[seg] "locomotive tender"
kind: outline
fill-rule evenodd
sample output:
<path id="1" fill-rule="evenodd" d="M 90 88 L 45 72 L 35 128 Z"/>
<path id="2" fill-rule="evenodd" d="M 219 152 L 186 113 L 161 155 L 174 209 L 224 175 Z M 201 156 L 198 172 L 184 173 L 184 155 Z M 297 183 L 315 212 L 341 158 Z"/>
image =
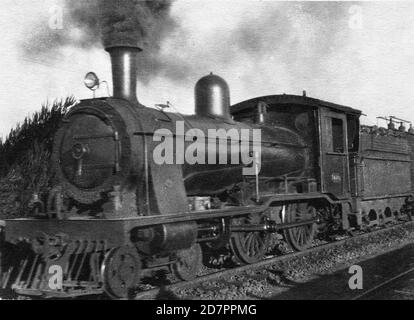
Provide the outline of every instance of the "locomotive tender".
<path id="1" fill-rule="evenodd" d="M 206 255 L 215 251 L 226 252 L 238 263 L 255 263 L 282 242 L 297 250 L 307 250 L 315 237 L 333 238 L 350 230 L 367 228 L 412 216 L 414 136 L 411 132 L 359 126 L 360 110 L 303 96 L 277 95 L 259 97 L 230 106 L 229 89 L 224 79 L 211 74 L 201 79 L 195 87 L 195 115 L 187 116 L 141 106 L 136 96 L 136 59 L 140 49 L 126 46 L 105 48 L 111 55 L 114 87 L 112 97 L 83 100 L 69 112 L 56 136 L 52 159 L 56 173 L 56 185 L 50 193 L 46 212 L 22 219 L 7 220 L 1 245 L 0 287 L 28 296 L 73 297 L 105 292 L 112 298 L 126 298 L 145 280 L 162 270 L 172 271 L 178 279 L 187 280 L 196 276 Z M 207 134 L 208 129 L 261 130 L 260 171 L 256 170 L 250 175 L 243 175 L 246 164 L 177 164 L 157 164 L 152 155 L 160 140 L 154 137 L 160 128 L 175 133 L 179 123 Z M 218 158 L 234 156 L 233 142 L 226 135 L 216 137 L 212 143 Z M 57 265 L 62 271 L 62 287 L 50 287 L 51 272 Z M 215 148 L 224 141 L 228 149 Z M 248 140 L 249 149 L 256 142 Z M 173 134 L 172 139 L 176 142 L 180 138 Z M 241 137 L 236 143 L 244 144 Z"/>

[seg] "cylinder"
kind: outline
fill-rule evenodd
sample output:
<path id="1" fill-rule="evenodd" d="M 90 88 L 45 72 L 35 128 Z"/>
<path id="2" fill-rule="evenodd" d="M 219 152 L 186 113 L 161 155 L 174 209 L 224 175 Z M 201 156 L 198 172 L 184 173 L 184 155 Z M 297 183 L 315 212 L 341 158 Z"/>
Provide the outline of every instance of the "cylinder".
<path id="1" fill-rule="evenodd" d="M 107 47 L 105 50 L 110 53 L 112 66 L 113 86 L 113 97 L 127 100 L 134 104 L 139 105 L 136 93 L 137 85 L 137 55 L 141 50 L 139 47 L 126 46 L 116 46 L 112 47 Z"/>
<path id="2" fill-rule="evenodd" d="M 134 242 L 139 251 L 145 254 L 149 255 L 162 252 L 167 252 L 190 248 L 196 241 L 198 232 L 196 223 L 193 221 L 191 222 L 184 222 L 159 225 L 144 229 L 136 229 L 131 231 L 131 241 Z"/>

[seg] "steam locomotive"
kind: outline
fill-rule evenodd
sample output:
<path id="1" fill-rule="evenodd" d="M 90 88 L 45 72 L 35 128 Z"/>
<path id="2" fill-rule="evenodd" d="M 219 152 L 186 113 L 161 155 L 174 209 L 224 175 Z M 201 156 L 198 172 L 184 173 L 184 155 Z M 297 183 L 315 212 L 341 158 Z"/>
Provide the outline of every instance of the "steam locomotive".
<path id="1" fill-rule="evenodd" d="M 195 115 L 186 116 L 167 111 L 167 105 L 149 109 L 139 103 L 136 94 L 137 73 L 136 61 L 140 48 L 126 46 L 106 47 L 111 57 L 114 87 L 112 97 L 83 100 L 66 115 L 56 136 L 52 158 L 57 177 L 55 186 L 50 193 L 46 211 L 27 218 L 7 220 L 1 241 L 0 286 L 21 295 L 55 297 L 76 297 L 104 292 L 112 298 L 127 298 L 147 279 L 162 271 L 172 272 L 178 279 L 187 280 L 196 277 L 206 256 L 215 252 L 226 252 L 235 263 L 248 264 L 260 261 L 267 253 L 283 243 L 298 251 L 309 249 L 316 237 L 332 239 L 351 230 L 368 228 L 410 218 L 413 211 L 414 171 L 414 135 L 411 131 L 362 126 L 358 123 L 362 111 L 308 97 L 282 94 L 254 98 L 231 106 L 229 87 L 223 79 L 213 74 L 204 77 L 195 85 Z M 210 162 L 158 163 L 153 155 L 160 143 L 168 140 L 176 145 L 183 143 L 185 149 L 198 144 L 207 145 Z M 189 141 L 179 134 L 178 125 L 198 133 L 201 137 Z M 92 72 L 86 79 L 87 86 L 93 90 L 100 83 Z M 232 159 L 240 160 L 244 151 L 254 161 L 250 163 L 222 161 Z M 174 160 L 183 156 L 179 147 L 172 150 Z M 253 138 L 252 130 L 260 130 L 260 142 Z M 212 128 L 221 133 L 213 138 L 207 134 Z M 256 161 L 255 146 L 260 145 L 260 160 Z M 229 140 L 229 131 L 239 138 Z"/>

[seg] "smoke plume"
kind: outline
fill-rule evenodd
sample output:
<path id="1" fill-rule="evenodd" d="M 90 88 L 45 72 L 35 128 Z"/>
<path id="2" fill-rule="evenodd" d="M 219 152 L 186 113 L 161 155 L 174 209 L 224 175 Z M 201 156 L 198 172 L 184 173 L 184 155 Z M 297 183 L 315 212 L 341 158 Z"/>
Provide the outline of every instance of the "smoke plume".
<path id="1" fill-rule="evenodd" d="M 132 43 L 141 46 L 143 50 L 138 59 L 138 80 L 144 89 L 140 91 L 140 101 L 147 105 L 170 101 L 182 111 L 193 112 L 193 84 L 202 76 L 212 71 L 225 78 L 230 86 L 233 103 L 261 95 L 284 93 L 301 94 L 304 88 L 310 96 L 363 109 L 370 116 L 363 121 L 375 122 L 375 115 L 390 115 L 391 105 L 394 115 L 413 120 L 412 107 L 414 103 L 412 58 L 414 54 L 413 20 L 414 6 L 411 2 L 319 2 L 242 1 L 238 0 L 216 1 L 170 1 L 50 0 L 65 3 L 63 30 L 51 30 L 48 25 L 48 16 L 34 24 L 25 20 L 26 36 L 21 46 L 24 53 L 32 58 L 44 58 L 48 65 L 54 62 L 59 69 L 71 68 L 71 55 L 75 52 L 78 57 L 91 57 L 85 50 L 102 48 L 106 45 Z M 32 74 L 32 83 L 39 85 L 36 94 L 43 94 L 44 89 L 56 84 L 46 76 L 42 83 L 38 74 Z M 67 86 L 73 86 L 74 90 L 61 90 L 58 94 L 80 90 L 75 94 L 83 96 L 83 88 L 72 79 L 63 83 Z M 84 61 L 74 66 L 73 73 L 80 74 L 90 65 Z M 101 54 L 93 68 L 109 62 Z M 2 71 L 8 67 L 7 60 L 1 59 Z M 20 92 L 16 91 L 10 99 L 21 98 Z M 14 21 L 10 21 L 10 29 L 15 27 Z M 11 31 L 3 31 L 3 40 L 6 35 Z M 21 38 L 14 35 L 13 40 Z"/>
<path id="2" fill-rule="evenodd" d="M 348 44 L 348 36 L 351 31 L 348 24 L 350 16 L 349 10 L 353 2 L 310 2 L 244 1 L 241 6 L 235 1 L 224 2 L 221 13 L 211 8 L 220 6 L 215 2 L 201 1 L 199 12 L 205 8 L 203 22 L 196 21 L 198 17 L 192 19 L 185 11 L 185 4 L 180 3 L 181 11 L 174 11 L 177 20 L 185 20 L 186 24 L 179 24 L 177 31 L 164 38 L 163 45 L 165 54 L 157 62 L 156 71 L 166 78 L 179 82 L 194 81 L 204 73 L 216 70 L 220 72 L 232 67 L 234 72 L 240 72 L 233 67 L 238 66 L 243 68 L 242 82 L 251 87 L 251 78 L 261 73 L 260 68 L 267 70 L 277 67 L 287 69 L 293 77 L 307 77 L 311 79 L 319 72 L 324 72 L 325 62 Z M 209 20 L 213 21 L 203 28 L 198 25 Z"/>
<path id="3" fill-rule="evenodd" d="M 87 49 L 120 45 L 137 46 L 143 49 L 138 60 L 138 68 L 139 80 L 146 84 L 152 79 L 159 76 L 179 82 L 183 82 L 199 77 L 201 70 L 229 65 L 242 55 L 249 57 L 250 61 L 260 61 L 270 55 L 279 59 L 279 63 L 289 66 L 292 74 L 301 73 L 300 66 L 306 65 L 313 70 L 306 70 L 308 75 L 318 71 L 323 64 L 324 59 L 343 44 L 347 28 L 350 3 L 306 2 L 297 3 L 287 2 L 255 2 L 250 15 L 244 16 L 231 30 L 220 30 L 220 25 L 211 27 L 214 32 L 213 37 L 202 43 L 189 27 L 180 25 L 179 17 L 171 15 L 172 0 L 145 1 L 139 0 L 62 0 L 64 5 L 64 24 L 62 30 L 53 30 L 42 20 L 24 40 L 22 46 L 25 55 L 54 57 L 58 64 L 60 50 L 66 46 Z M 215 5 L 206 1 L 199 4 L 209 8 Z M 231 6 L 237 10 L 237 3 L 233 2 Z M 167 50 L 162 51 L 163 45 Z"/>
<path id="4" fill-rule="evenodd" d="M 176 23 L 170 16 L 171 0 L 144 1 L 140 0 L 63 0 L 63 29 L 52 29 L 46 21 L 40 21 L 38 26 L 22 41 L 21 45 L 24 55 L 31 57 L 44 56 L 49 59 L 54 56 L 58 61 L 58 54 L 62 48 L 69 46 L 85 49 L 90 49 L 98 47 L 123 46 L 137 46 L 144 50 L 139 59 L 140 79 L 147 81 L 157 73 L 160 46 L 164 38 L 175 29 Z"/>

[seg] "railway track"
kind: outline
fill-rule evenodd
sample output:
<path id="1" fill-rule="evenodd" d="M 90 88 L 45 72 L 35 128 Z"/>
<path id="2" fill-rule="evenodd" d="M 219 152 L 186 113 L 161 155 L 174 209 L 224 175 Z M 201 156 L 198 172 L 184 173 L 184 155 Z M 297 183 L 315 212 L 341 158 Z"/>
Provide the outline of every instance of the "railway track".
<path id="1" fill-rule="evenodd" d="M 367 290 L 361 294 L 353 298 L 352 300 L 404 300 L 408 299 L 410 300 L 414 300 L 414 267 L 409 269 L 394 276 Z"/>
<path id="2" fill-rule="evenodd" d="M 291 259 L 303 257 L 318 252 L 340 246 L 380 234 L 389 232 L 401 226 L 414 226 L 414 221 L 407 221 L 409 222 L 398 223 L 389 227 L 384 228 L 362 233 L 357 235 L 347 237 L 343 239 L 320 245 L 315 246 L 305 251 L 290 253 L 265 259 L 257 263 L 245 265 L 210 273 L 196 278 L 196 279 L 188 281 L 184 281 L 163 286 L 138 293 L 132 298 L 136 300 L 155 299 L 164 292 L 169 292 L 175 289 L 180 289 L 191 288 L 204 282 L 211 281 L 224 277 L 232 275 L 246 271 L 260 268 L 274 264 L 291 260 Z M 410 271 L 414 274 L 414 268 Z M 414 297 L 414 288 L 413 290 L 413 299 Z M 413 281 L 412 280 L 414 286 L 414 279 Z"/>

